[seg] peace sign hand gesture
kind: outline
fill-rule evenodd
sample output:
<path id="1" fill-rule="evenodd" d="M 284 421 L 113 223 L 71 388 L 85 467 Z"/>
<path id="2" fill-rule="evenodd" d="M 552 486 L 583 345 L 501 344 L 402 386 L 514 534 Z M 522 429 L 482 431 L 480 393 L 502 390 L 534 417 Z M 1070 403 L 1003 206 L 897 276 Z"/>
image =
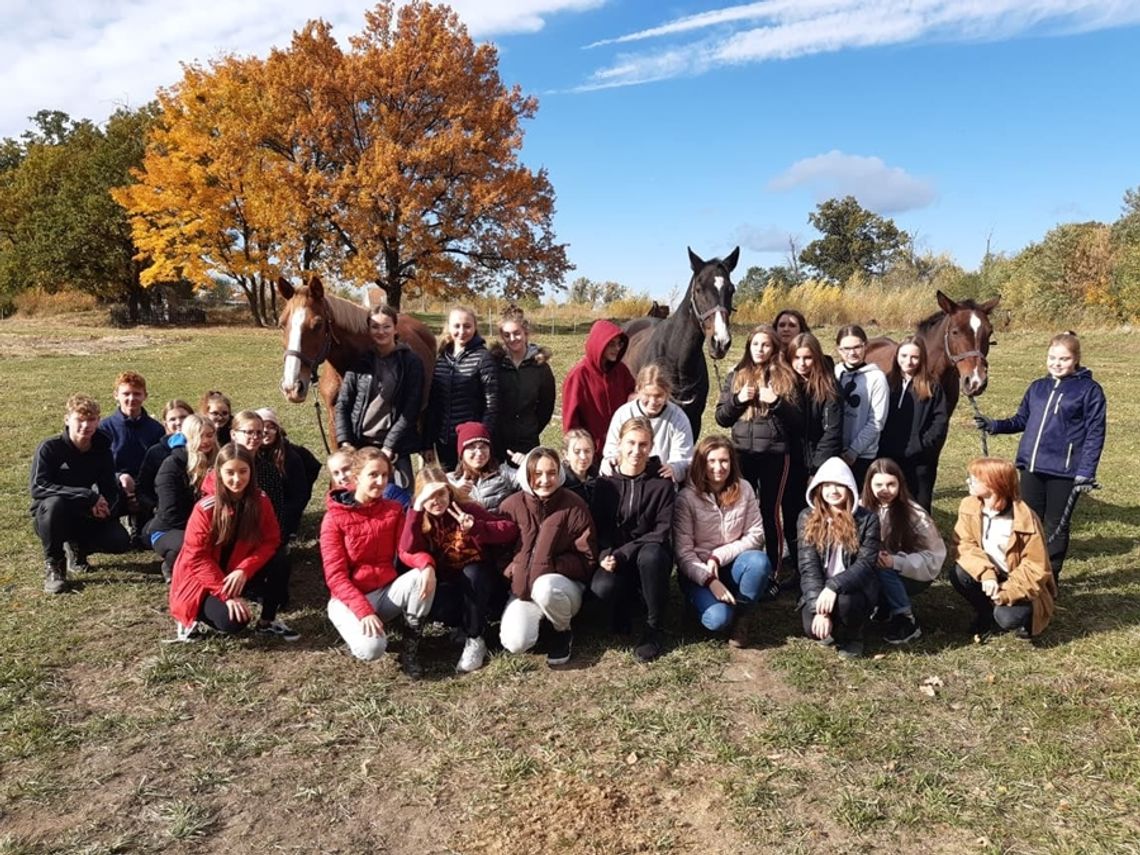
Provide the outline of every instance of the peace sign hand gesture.
<path id="1" fill-rule="evenodd" d="M 453 517 L 458 523 L 462 531 L 468 532 L 473 528 L 475 521 L 474 517 L 459 509 L 457 505 L 453 504 L 448 506 L 447 513 Z"/>

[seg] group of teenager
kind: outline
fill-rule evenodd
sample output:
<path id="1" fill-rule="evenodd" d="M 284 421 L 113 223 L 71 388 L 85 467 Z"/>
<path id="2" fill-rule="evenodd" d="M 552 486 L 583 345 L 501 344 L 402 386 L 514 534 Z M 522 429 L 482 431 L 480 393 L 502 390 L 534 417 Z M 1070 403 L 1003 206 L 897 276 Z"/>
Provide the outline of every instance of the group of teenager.
<path id="1" fill-rule="evenodd" d="M 562 382 L 562 447 L 544 447 L 539 439 L 555 413 L 556 387 L 548 350 L 531 343 L 526 317 L 514 307 L 502 316 L 498 342 L 488 347 L 469 308 L 450 311 L 424 402 L 424 364 L 396 335 L 396 311 L 380 306 L 368 318 L 372 349 L 344 376 L 334 414 L 340 448 L 327 460 L 331 483 L 320 528 L 320 556 L 329 593 L 328 618 L 355 657 L 370 661 L 385 655 L 389 626 L 399 626 L 401 666 L 413 677 L 421 672 L 419 641 L 425 623 L 443 623 L 462 646 L 456 669 L 468 673 L 484 665 L 493 626 L 504 651 L 532 650 L 544 634 L 548 665 L 570 660 L 575 616 L 592 600 L 615 635 L 639 631 L 632 652 L 645 663 L 661 655 L 673 567 L 686 603 L 707 629 L 745 647 L 758 603 L 795 590 L 805 633 L 850 658 L 862 655 L 865 623 L 882 620 L 884 641 L 901 645 L 921 635 L 910 599 L 939 576 L 948 551 L 929 513 L 948 424 L 947 403 L 919 338 L 905 338 L 888 373 L 865 361 L 867 336 L 858 325 L 840 328 L 833 362 L 798 311 L 786 310 L 751 332 L 716 401 L 715 422 L 729 432 L 695 439 L 662 365 L 645 365 L 635 378 L 621 361 L 628 342 L 620 327 L 603 319 L 591 326 L 582 357 Z M 142 410 L 146 381 L 127 372 L 115 381 L 116 413 L 100 425 L 98 403 L 79 394 L 68 402 L 64 433 L 41 444 L 32 468 L 33 515 L 46 558 L 45 591 L 60 592 L 92 551 L 125 552 L 135 533 L 161 556 L 180 639 L 205 630 L 237 632 L 253 621 L 252 598 L 261 600 L 256 630 L 290 641 L 300 636 L 276 615 L 289 601 L 288 537 L 295 534 L 320 467 L 303 448 L 289 443 L 272 409 L 231 413 L 226 396 L 209 392 L 195 414 L 182 401 L 170 401 L 159 424 Z M 992 457 L 973 460 L 954 532 L 951 583 L 975 609 L 974 634 L 981 639 L 998 629 L 1035 637 L 1049 624 L 1067 543 L 1067 519 L 1077 494 L 1092 487 L 1104 439 L 1105 395 L 1081 363 L 1078 337 L 1063 333 L 1049 343 L 1046 377 L 1032 383 L 1013 418 L 978 421 L 990 433 L 1023 433 L 1016 464 Z"/>

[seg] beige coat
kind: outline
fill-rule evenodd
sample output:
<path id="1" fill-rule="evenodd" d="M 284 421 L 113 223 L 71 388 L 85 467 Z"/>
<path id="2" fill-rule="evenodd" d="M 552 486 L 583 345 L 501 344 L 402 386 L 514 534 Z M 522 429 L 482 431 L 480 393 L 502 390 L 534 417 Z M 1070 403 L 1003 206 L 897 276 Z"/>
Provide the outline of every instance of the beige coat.
<path id="1" fill-rule="evenodd" d="M 689 580 L 704 587 L 713 579 L 706 563 L 709 557 L 714 557 L 722 567 L 732 563 L 743 551 L 763 549 L 764 543 L 763 524 L 754 490 L 747 482 L 741 480 L 738 500 L 726 509 L 718 506 L 712 494 L 700 494 L 691 486 L 685 486 L 678 495 L 674 507 L 673 528 L 675 553 L 678 568 Z"/>
<path id="2" fill-rule="evenodd" d="M 1013 503 L 1013 529 L 1005 551 L 1009 575 L 999 588 L 998 601 L 1002 606 L 1029 599 L 1033 606 L 1032 633 L 1036 636 L 1047 627 L 1054 613 L 1057 590 L 1048 555 L 1046 540 L 1040 520 L 1023 501 Z M 954 533 L 955 560 L 969 575 L 980 582 L 986 579 L 1000 579 L 999 573 L 983 549 L 982 501 L 975 497 L 966 497 L 961 503 Z"/>

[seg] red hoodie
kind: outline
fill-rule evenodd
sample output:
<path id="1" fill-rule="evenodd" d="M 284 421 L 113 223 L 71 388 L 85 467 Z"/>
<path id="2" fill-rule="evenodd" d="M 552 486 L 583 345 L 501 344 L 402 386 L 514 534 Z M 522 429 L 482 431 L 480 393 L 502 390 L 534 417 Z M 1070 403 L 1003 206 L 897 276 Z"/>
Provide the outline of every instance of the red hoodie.
<path id="1" fill-rule="evenodd" d="M 320 536 L 320 551 L 326 582 L 332 596 L 343 603 L 360 619 L 376 613 L 365 595 L 390 584 L 396 579 L 395 559 L 397 543 L 403 528 L 404 513 L 399 503 L 381 499 L 362 505 L 355 501 L 352 490 L 335 488 L 328 494 L 326 503 L 327 511 L 322 521 Z"/>
<path id="2" fill-rule="evenodd" d="M 242 570 L 248 580 L 253 578 L 274 555 L 280 542 L 280 533 L 271 502 L 266 495 L 258 490 L 260 530 L 257 538 L 237 541 L 234 545 L 226 566 L 221 568 L 222 548 L 211 540 L 210 532 L 216 499 L 212 495 L 197 501 L 188 522 L 182 548 L 174 565 L 169 600 L 172 616 L 183 626 L 188 627 L 196 621 L 201 604 L 210 593 L 222 600 L 230 599 L 222 593 L 222 584 L 226 574 L 236 569 Z"/>
<path id="3" fill-rule="evenodd" d="M 615 411 L 629 400 L 635 389 L 635 380 L 627 367 L 620 361 L 628 345 L 628 340 L 619 326 L 609 320 L 600 320 L 593 323 L 585 345 L 585 357 L 570 370 L 564 381 L 562 396 L 562 415 L 564 432 L 576 427 L 586 428 L 594 437 L 597 453 L 603 448 L 610 421 Z M 605 367 L 604 352 L 609 343 L 617 336 L 622 336 L 622 344 L 617 362 Z"/>

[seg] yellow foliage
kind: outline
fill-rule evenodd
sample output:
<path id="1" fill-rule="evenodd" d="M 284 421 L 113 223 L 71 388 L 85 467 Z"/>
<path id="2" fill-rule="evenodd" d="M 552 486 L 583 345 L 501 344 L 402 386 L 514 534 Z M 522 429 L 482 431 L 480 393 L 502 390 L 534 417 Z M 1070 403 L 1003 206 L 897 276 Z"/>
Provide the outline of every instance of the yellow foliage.
<path id="1" fill-rule="evenodd" d="M 19 293 L 13 297 L 13 304 L 20 315 L 32 317 L 47 317 L 94 310 L 99 305 L 96 298 L 91 292 L 67 290 L 49 292 L 40 288 L 30 288 Z"/>

